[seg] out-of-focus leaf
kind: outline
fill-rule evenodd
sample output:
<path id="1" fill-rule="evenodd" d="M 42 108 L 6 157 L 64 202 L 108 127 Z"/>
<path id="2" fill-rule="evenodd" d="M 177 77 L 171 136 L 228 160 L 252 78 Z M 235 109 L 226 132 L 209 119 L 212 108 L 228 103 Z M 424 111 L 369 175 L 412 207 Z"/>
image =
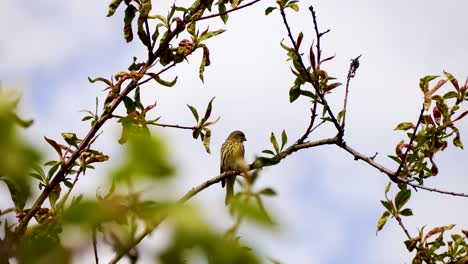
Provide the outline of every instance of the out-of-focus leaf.
<path id="1" fill-rule="evenodd" d="M 61 134 L 63 138 L 67 144 L 77 147 L 78 147 L 78 143 L 82 142 L 81 141 L 76 135 L 75 133 L 61 133 Z"/>
<path id="2" fill-rule="evenodd" d="M 382 231 L 382 229 L 386 223 L 390 215 L 390 212 L 388 211 L 384 211 L 380 218 L 379 219 L 377 224 L 377 228 L 376 233 L 378 233 L 381 229 Z"/>
<path id="3" fill-rule="evenodd" d="M 266 188 L 262 189 L 260 192 L 259 190 L 259 194 L 267 196 L 275 196 L 277 195 L 276 191 L 271 188 Z"/>
<path id="4" fill-rule="evenodd" d="M 166 178 L 174 174 L 175 169 L 169 161 L 168 154 L 164 143 L 161 139 L 147 135 L 131 135 L 129 138 L 127 152 L 121 166 L 117 167 L 112 174 L 112 180 L 119 182 L 131 182 L 143 178 L 152 178 L 161 179 Z"/>

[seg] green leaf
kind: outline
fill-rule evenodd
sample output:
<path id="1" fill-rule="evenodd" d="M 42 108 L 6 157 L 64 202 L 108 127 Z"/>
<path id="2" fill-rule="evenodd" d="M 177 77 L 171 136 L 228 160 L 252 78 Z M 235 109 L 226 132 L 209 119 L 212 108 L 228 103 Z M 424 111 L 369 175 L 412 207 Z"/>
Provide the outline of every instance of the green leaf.
<path id="1" fill-rule="evenodd" d="M 75 133 L 61 133 L 61 134 L 63 138 L 66 142 L 68 144 L 73 146 L 78 147 L 78 143 L 82 142 L 80 141 L 82 140 L 78 139 Z"/>
<path id="2" fill-rule="evenodd" d="M 210 38 L 221 34 L 225 32 L 226 30 L 221 29 L 221 30 L 206 32 L 202 33 L 202 34 L 199 39 L 200 42 L 206 40 Z"/>
<path id="3" fill-rule="evenodd" d="M 443 71 L 444 74 L 447 78 L 452 84 L 457 91 L 461 90 L 460 89 L 457 79 L 451 74 L 445 71 Z"/>
<path id="4" fill-rule="evenodd" d="M 284 129 L 282 132 L 282 144 L 281 149 L 282 151 L 285 145 L 286 145 L 288 140 L 287 135 Z"/>
<path id="5" fill-rule="evenodd" d="M 205 46 L 203 46 L 203 54 L 201 62 L 199 68 L 199 77 L 203 83 L 204 81 L 204 76 L 205 66 L 209 66 L 211 64 L 210 60 L 210 56 L 209 49 Z"/>
<path id="6" fill-rule="evenodd" d="M 395 205 L 398 211 L 408 202 L 411 196 L 411 190 L 407 189 L 403 189 L 398 192 L 395 198 Z"/>
<path id="7" fill-rule="evenodd" d="M 266 188 L 262 189 L 260 192 L 259 190 L 259 194 L 267 196 L 275 196 L 277 195 L 276 191 L 271 188 Z"/>
<path id="8" fill-rule="evenodd" d="M 207 106 L 207 109 L 206 109 L 204 117 L 202 119 L 201 123 L 205 123 L 209 118 L 211 114 L 212 110 L 212 103 L 215 98 L 214 96 L 210 101 Z"/>
<path id="9" fill-rule="evenodd" d="M 44 136 L 44 138 L 49 145 L 51 145 L 55 150 L 58 154 L 61 159 L 62 155 L 62 150 L 61 148 L 57 142 Z"/>
<path id="10" fill-rule="evenodd" d="M 135 17 L 137 9 L 132 5 L 128 5 L 128 6 L 125 11 L 124 24 L 124 37 L 127 43 L 131 42 L 133 39 L 132 22 Z"/>
<path id="11" fill-rule="evenodd" d="M 300 91 L 301 91 L 299 87 L 300 86 L 295 85 L 290 89 L 289 93 L 289 97 L 290 103 L 294 102 L 300 95 Z"/>
<path id="12" fill-rule="evenodd" d="M 386 223 L 390 215 L 391 215 L 389 211 L 385 211 L 378 220 L 376 233 L 378 233 L 381 229 L 382 231 L 382 229 Z"/>
<path id="13" fill-rule="evenodd" d="M 225 4 L 220 1 L 218 5 L 218 9 L 219 13 L 222 13 L 226 11 L 226 7 Z M 220 17 L 224 24 L 226 24 L 228 20 L 229 17 L 227 13 L 220 16 Z"/>
<path id="14" fill-rule="evenodd" d="M 126 95 L 123 99 L 123 101 L 128 115 L 129 114 L 135 112 L 136 110 L 135 102 L 129 97 L 127 96 Z"/>
<path id="15" fill-rule="evenodd" d="M 277 9 L 276 7 L 269 7 L 267 8 L 266 8 L 265 13 L 266 17 L 268 15 L 273 11 Z"/>
<path id="16" fill-rule="evenodd" d="M 285 7 L 288 7 L 292 9 L 297 12 L 299 11 L 299 7 L 298 6 L 295 2 L 298 2 L 296 1 L 292 1 Z"/>
<path id="17" fill-rule="evenodd" d="M 272 132 L 270 137 L 270 141 L 272 144 L 277 154 L 279 153 L 279 147 L 275 136 L 273 132 Z"/>
<path id="18" fill-rule="evenodd" d="M 195 108 L 192 106 L 187 104 L 188 108 L 189 108 L 193 115 L 196 120 L 197 124 L 199 120 L 199 118 L 198 113 L 196 109 L 197 108 Z"/>
<path id="19" fill-rule="evenodd" d="M 403 130 L 405 131 L 411 129 L 415 127 L 413 124 L 414 123 L 408 122 L 403 122 L 399 124 L 398 124 L 394 130 Z"/>
<path id="20" fill-rule="evenodd" d="M 169 82 L 170 81 L 166 81 L 160 78 L 158 74 L 152 73 L 145 73 L 148 75 L 152 77 L 155 81 L 164 86 L 171 87 L 172 87 L 176 84 L 177 80 L 178 77 L 176 76 L 174 80 Z"/>
<path id="21" fill-rule="evenodd" d="M 390 212 L 393 212 L 394 210 L 393 206 L 390 201 L 386 201 L 382 200 L 380 201 L 383 206 Z"/>
<path id="22" fill-rule="evenodd" d="M 272 151 L 270 150 L 263 150 L 262 153 L 274 155 L 273 156 L 276 154 Z"/>
<path id="23" fill-rule="evenodd" d="M 400 215 L 407 216 L 412 216 L 413 214 L 412 210 L 410 208 L 406 208 L 400 211 Z"/>
<path id="24" fill-rule="evenodd" d="M 253 166 L 256 168 L 270 166 L 277 164 L 280 162 L 280 159 L 276 157 L 271 158 L 265 157 L 257 157 L 255 163 L 260 163 Z M 261 166 L 258 166 L 259 165 Z"/>
<path id="25" fill-rule="evenodd" d="M 122 2 L 124 0 L 112 0 L 109 6 L 107 17 L 111 17 L 115 12 L 116 10 Z"/>
<path id="26" fill-rule="evenodd" d="M 391 186 L 391 182 L 389 182 L 386 187 L 384 192 L 385 194 L 386 195 L 389 191 Z"/>
<path id="27" fill-rule="evenodd" d="M 163 179 L 174 175 L 175 168 L 171 163 L 164 143 L 161 139 L 145 134 L 130 134 L 128 140 L 128 149 L 124 156 L 124 160 L 118 168 L 117 166 L 112 174 L 112 181 L 128 183 L 142 178 L 157 179 Z"/>
<path id="28" fill-rule="evenodd" d="M 443 99 L 458 98 L 458 93 L 455 91 L 451 91 L 447 92 L 447 93 L 443 95 Z"/>
<path id="29" fill-rule="evenodd" d="M 405 245 L 409 252 L 411 252 L 416 248 L 418 241 L 417 239 L 411 239 L 404 241 Z"/>
<path id="30" fill-rule="evenodd" d="M 206 132 L 204 137 L 203 140 L 203 144 L 207 152 L 207 153 L 211 154 L 210 149 L 211 130 L 206 128 L 205 129 Z"/>
<path id="31" fill-rule="evenodd" d="M 428 88 L 429 82 L 439 77 L 438 75 L 429 75 L 420 79 L 420 88 L 423 93 L 427 93 L 428 92 Z"/>

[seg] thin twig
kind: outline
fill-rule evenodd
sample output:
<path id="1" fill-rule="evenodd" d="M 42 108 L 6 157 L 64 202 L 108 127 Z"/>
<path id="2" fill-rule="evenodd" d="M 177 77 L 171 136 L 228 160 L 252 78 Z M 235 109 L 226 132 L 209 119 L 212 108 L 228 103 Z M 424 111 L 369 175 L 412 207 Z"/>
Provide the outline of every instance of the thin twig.
<path id="1" fill-rule="evenodd" d="M 355 160 L 362 160 L 378 170 L 385 174 L 393 181 L 397 183 L 404 183 L 409 185 L 415 188 L 433 192 L 455 196 L 464 197 L 468 198 L 468 194 L 455 192 L 447 191 L 418 184 L 412 182 L 408 179 L 400 177 L 394 172 L 386 168 L 382 165 L 376 162 L 373 157 L 369 157 L 355 150 L 346 144 L 336 144 L 340 147 L 348 152 L 353 155 Z"/>
<path id="2" fill-rule="evenodd" d="M 326 102 L 324 95 L 320 90 L 318 84 L 312 80 L 310 74 L 306 74 L 307 82 L 309 82 L 314 88 L 316 92 L 319 97 L 321 102 L 324 106 L 334 125 L 338 131 L 339 136 L 343 133 L 341 127 L 338 122 L 336 118 L 328 104 Z M 303 61 L 296 42 L 293 37 L 292 34 L 290 27 L 287 21 L 286 15 L 283 8 L 282 10 L 280 7 L 280 12 L 283 19 L 283 22 L 287 30 L 288 34 L 288 36 L 293 45 L 296 55 L 297 55 L 299 64 L 300 64 L 303 71 L 308 73 L 307 67 L 305 67 L 305 65 Z M 320 37 L 324 34 L 319 34 L 318 36 Z M 317 38 L 317 42 L 321 41 Z"/>
<path id="3" fill-rule="evenodd" d="M 94 253 L 95 261 L 96 264 L 99 264 L 99 260 L 97 248 L 97 240 L 96 227 L 94 227 L 92 231 L 92 240 Z"/>
<path id="4" fill-rule="evenodd" d="M 304 142 L 308 137 L 312 131 L 313 126 L 315 121 L 317 105 L 317 100 L 315 100 L 311 109 L 311 119 L 308 127 L 302 137 L 297 141 L 299 144 Z"/>
<path id="5" fill-rule="evenodd" d="M 356 71 L 360 64 L 359 62 L 359 58 L 362 56 L 360 55 L 354 59 L 352 59 L 350 64 L 347 76 L 346 88 L 345 91 L 344 104 L 343 109 L 342 122 L 341 126 L 343 130 L 343 134 L 344 136 L 345 126 L 346 114 L 348 97 L 349 91 L 349 86 L 351 78 L 354 78 L 355 76 Z"/>
<path id="6" fill-rule="evenodd" d="M 224 15 L 237 10 L 247 7 L 256 3 L 262 0 L 254 0 L 254 1 L 247 3 L 243 5 L 241 5 L 235 8 L 222 12 L 206 16 L 197 19 L 194 21 L 198 21 L 207 19 Z"/>
<path id="7" fill-rule="evenodd" d="M 145 19 L 145 27 L 147 34 L 147 39 L 148 43 L 147 47 L 148 51 L 148 56 L 149 58 L 152 54 L 153 44 L 152 46 L 151 39 L 151 33 L 149 29 L 148 20 L 149 19 Z"/>
<path id="8" fill-rule="evenodd" d="M 193 130 L 197 128 L 194 126 L 184 126 L 176 125 L 166 124 L 154 123 L 156 124 L 151 124 L 151 125 L 163 127 L 168 127 L 182 129 Z"/>
<path id="9" fill-rule="evenodd" d="M 400 173 L 404 164 L 405 162 L 406 164 L 406 159 L 409 152 L 409 151 L 412 147 L 413 142 L 416 137 L 417 131 L 422 121 L 424 111 L 424 107 L 422 107 L 420 112 L 416 126 L 415 126 L 413 134 L 409 142 L 408 146 L 397 170 L 395 173 L 395 176 L 399 176 Z"/>
<path id="10" fill-rule="evenodd" d="M 14 208 L 8 208 L 4 210 L 0 210 L 0 216 L 2 216 L 11 212 L 15 212 L 17 210 Z"/>
<path id="11" fill-rule="evenodd" d="M 409 239 L 411 239 L 412 238 L 409 233 L 405 226 L 404 225 L 401 218 L 398 216 L 395 217 L 395 218 L 402 229 L 408 238 Z"/>
<path id="12" fill-rule="evenodd" d="M 314 29 L 316 34 L 317 44 L 316 43 L 317 53 L 317 64 L 320 62 L 321 56 L 320 40 L 322 36 L 330 31 L 331 30 L 328 30 L 322 33 L 319 32 L 318 27 L 318 20 L 317 20 L 315 12 L 312 5 L 309 8 L 310 11 L 312 15 L 314 25 Z"/>

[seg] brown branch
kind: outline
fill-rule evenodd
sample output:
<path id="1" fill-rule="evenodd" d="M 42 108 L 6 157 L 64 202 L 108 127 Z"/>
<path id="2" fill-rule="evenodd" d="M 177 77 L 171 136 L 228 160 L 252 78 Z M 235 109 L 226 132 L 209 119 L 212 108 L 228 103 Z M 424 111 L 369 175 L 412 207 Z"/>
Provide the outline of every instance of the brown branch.
<path id="1" fill-rule="evenodd" d="M 254 0 L 254 1 L 247 3 L 243 5 L 241 5 L 235 8 L 222 12 L 206 16 L 197 19 L 194 21 L 198 21 L 208 19 L 215 17 L 221 16 L 237 10 L 247 7 L 256 3 L 262 0 Z"/>
<path id="2" fill-rule="evenodd" d="M 182 129 L 193 130 L 197 128 L 194 126 L 182 126 L 178 125 L 164 124 L 156 123 L 154 124 L 150 124 L 153 125 L 163 127 L 168 127 Z"/>
<path id="3" fill-rule="evenodd" d="M 378 170 L 385 174 L 393 181 L 397 183 L 404 183 L 409 185 L 415 188 L 433 192 L 455 196 L 464 197 L 468 198 L 468 194 L 455 192 L 447 191 L 418 184 L 413 183 L 408 179 L 397 176 L 396 172 L 393 172 L 382 165 L 378 163 L 371 157 L 364 155 L 353 149 L 346 144 L 342 144 L 338 143 L 337 145 L 348 152 L 353 155 L 355 160 L 362 160 Z"/>
<path id="4" fill-rule="evenodd" d="M 98 228 L 94 227 L 92 233 L 92 241 L 94 254 L 95 260 L 95 264 L 99 264 L 99 260 L 97 248 L 97 238 L 96 229 Z"/>
<path id="5" fill-rule="evenodd" d="M 313 126 L 315 121 L 317 105 L 317 101 L 315 100 L 311 109 L 311 119 L 308 127 L 302 137 L 297 141 L 299 144 L 304 142 L 308 137 L 312 131 L 313 130 Z"/>
<path id="6" fill-rule="evenodd" d="M 0 210 L 0 216 L 2 216 L 11 212 L 15 212 L 17 210 L 14 208 L 8 208 L 4 210 Z"/>
<path id="7" fill-rule="evenodd" d="M 404 225 L 401 218 L 398 216 L 395 217 L 395 218 L 402 229 L 408 238 L 409 239 L 411 239 L 412 238 L 409 233 L 405 226 Z"/>
<path id="8" fill-rule="evenodd" d="M 409 142 L 408 146 L 397 170 L 395 173 L 395 176 L 399 176 L 400 173 L 402 169 L 403 165 L 406 161 L 406 158 L 409 152 L 409 151 L 412 147 L 413 142 L 416 136 L 419 126 L 422 121 L 422 119 L 424 111 L 424 107 L 422 107 L 418 119 L 416 126 L 415 126 L 413 134 Z"/>
<path id="9" fill-rule="evenodd" d="M 440 193 L 442 194 L 453 195 L 451 196 L 467 197 L 468 199 L 468 194 L 455 192 L 447 191 L 435 188 L 429 187 L 423 185 L 417 184 L 411 182 L 407 179 L 399 177 L 398 176 L 398 180 L 403 182 L 413 187 L 418 189 L 422 189 L 427 191 Z"/>
<path id="10" fill-rule="evenodd" d="M 318 27 L 318 20 L 317 20 L 315 12 L 312 5 L 309 8 L 310 11 L 313 19 L 315 33 L 316 33 L 317 42 L 316 46 L 317 50 L 317 63 L 319 63 L 321 58 L 321 51 L 320 44 L 320 40 L 322 36 L 330 31 L 331 30 L 328 30 L 322 33 L 319 32 Z"/>

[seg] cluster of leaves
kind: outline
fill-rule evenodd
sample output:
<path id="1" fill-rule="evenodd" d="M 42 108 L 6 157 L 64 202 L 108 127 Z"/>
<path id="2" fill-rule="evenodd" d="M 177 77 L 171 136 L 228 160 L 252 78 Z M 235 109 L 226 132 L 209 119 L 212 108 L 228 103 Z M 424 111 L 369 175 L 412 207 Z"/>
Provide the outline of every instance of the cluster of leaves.
<path id="1" fill-rule="evenodd" d="M 420 79 L 420 88 L 424 95 L 424 104 L 423 109 L 428 114 L 422 114 L 416 125 L 411 122 L 404 122 L 399 124 L 394 130 L 414 131 L 407 134 L 409 142 L 401 141 L 396 147 L 396 156 L 389 156 L 394 160 L 401 165 L 399 176 L 418 181 L 421 185 L 425 179 L 437 175 L 439 170 L 434 160 L 434 155 L 447 147 L 450 138 L 454 147 L 463 148 L 459 130 L 455 125 L 456 122 L 462 119 L 468 114 L 468 110 L 459 114 L 463 102 L 468 101 L 468 80 L 464 85 L 460 87 L 457 80 L 449 72 L 443 72 L 447 79 L 441 79 L 429 90 L 429 85 L 431 81 L 439 77 L 434 75 L 424 77 Z M 447 82 L 451 82 L 453 88 L 441 95 L 435 93 Z M 417 125 L 421 126 L 419 130 L 415 131 Z"/>
<path id="2" fill-rule="evenodd" d="M 281 153 L 284 149 L 288 141 L 287 135 L 284 129 L 281 134 L 281 146 L 279 145 L 275 135 L 272 131 L 270 138 L 270 141 L 273 147 L 273 149 L 272 150 L 268 149 L 263 150 L 262 153 L 267 154 L 272 156 L 270 157 L 263 157 L 265 156 L 257 157 L 253 166 L 254 168 L 258 167 L 271 166 L 276 164 L 279 163 L 284 156 L 281 156 Z"/>
<path id="3" fill-rule="evenodd" d="M 32 120 L 24 120 L 19 117 L 15 111 L 19 102 L 19 95 L 11 90 L 10 92 L 0 89 L 0 144 L 3 150 L 0 154 L 0 181 L 4 182 L 8 187 L 11 197 L 18 212 L 22 212 L 26 202 L 31 192 L 30 185 L 30 179 L 28 175 L 31 168 L 40 158 L 39 154 L 34 148 L 27 144 L 20 134 L 18 134 L 18 126 L 25 128 L 32 124 Z"/>
<path id="4" fill-rule="evenodd" d="M 385 187 L 385 200 L 380 201 L 386 210 L 384 211 L 379 220 L 377 226 L 377 232 L 379 232 L 384 226 L 389 218 L 390 217 L 400 219 L 400 216 L 411 216 L 414 214 L 410 208 L 403 208 L 409 200 L 411 196 L 411 190 L 407 189 L 406 186 L 402 185 L 400 190 L 395 196 L 394 200 L 389 199 L 387 196 L 391 186 L 391 182 Z"/>
<path id="5" fill-rule="evenodd" d="M 431 263 L 447 263 L 462 264 L 468 262 L 468 231 L 462 230 L 463 235 L 455 234 L 450 235 L 451 240 L 446 242 L 444 240 L 444 232 L 452 229 L 456 225 L 451 225 L 447 226 L 443 226 L 434 228 L 425 234 L 424 233 L 424 227 L 420 229 L 417 237 L 405 241 L 405 245 L 410 252 L 417 250 L 412 262 L 414 264 Z M 443 247 L 447 248 L 441 252 L 437 252 Z M 433 237 L 438 234 L 440 234 L 437 237 Z"/>
<path id="6" fill-rule="evenodd" d="M 211 131 L 209 127 L 210 126 L 218 122 L 220 118 L 220 117 L 213 121 L 208 121 L 211 115 L 212 109 L 212 103 L 215 98 L 213 97 L 209 102 L 206 109 L 204 116 L 199 120 L 199 116 L 198 112 L 195 107 L 192 106 L 187 104 L 188 109 L 189 108 L 193 115 L 197 123 L 193 130 L 192 134 L 194 139 L 200 138 L 207 152 L 210 153 L 210 147 Z"/>

